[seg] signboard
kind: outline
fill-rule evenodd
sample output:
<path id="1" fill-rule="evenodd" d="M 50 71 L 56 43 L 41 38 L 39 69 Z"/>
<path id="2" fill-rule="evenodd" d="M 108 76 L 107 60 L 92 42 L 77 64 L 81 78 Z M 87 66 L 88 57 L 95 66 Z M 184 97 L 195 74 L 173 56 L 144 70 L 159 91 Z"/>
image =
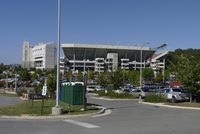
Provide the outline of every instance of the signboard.
<path id="1" fill-rule="evenodd" d="M 47 92 L 47 86 L 45 85 L 43 86 L 42 95 L 45 96 Z"/>

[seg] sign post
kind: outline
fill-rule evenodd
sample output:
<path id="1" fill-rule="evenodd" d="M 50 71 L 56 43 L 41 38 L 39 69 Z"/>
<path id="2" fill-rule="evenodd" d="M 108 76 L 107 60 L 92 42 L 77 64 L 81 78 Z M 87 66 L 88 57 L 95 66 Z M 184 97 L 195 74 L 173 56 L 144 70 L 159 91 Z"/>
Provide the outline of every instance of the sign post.
<path id="1" fill-rule="evenodd" d="M 41 115 L 43 114 L 44 102 L 44 96 L 46 96 L 47 91 L 46 80 L 42 90 L 42 102 Z"/>

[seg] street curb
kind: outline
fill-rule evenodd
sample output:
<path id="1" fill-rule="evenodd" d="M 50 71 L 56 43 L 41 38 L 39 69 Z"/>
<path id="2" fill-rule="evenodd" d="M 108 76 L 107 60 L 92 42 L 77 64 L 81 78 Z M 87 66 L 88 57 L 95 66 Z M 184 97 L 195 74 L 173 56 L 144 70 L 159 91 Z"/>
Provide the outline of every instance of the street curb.
<path id="1" fill-rule="evenodd" d="M 73 118 L 84 117 L 98 115 L 103 114 L 105 112 L 106 108 L 98 106 L 97 108 L 101 108 L 101 110 L 97 111 L 99 112 L 85 114 L 73 115 L 57 115 L 53 116 L 55 115 L 43 116 L 32 116 L 28 115 L 20 116 L 0 116 L 0 119 L 12 119 L 27 120 L 37 120 L 52 119 L 66 119 Z"/>
<path id="2" fill-rule="evenodd" d="M 149 105 L 157 106 L 171 108 L 181 109 L 192 110 L 200 110 L 200 108 L 195 107 L 191 107 L 177 106 L 167 105 L 163 103 L 152 103 L 139 101 L 138 103 Z"/>
<path id="3" fill-rule="evenodd" d="M 138 99 L 114 99 L 102 97 L 90 97 L 93 99 L 105 100 L 110 101 L 114 101 L 119 100 L 121 101 L 126 100 L 124 101 L 131 100 L 140 100 Z"/>

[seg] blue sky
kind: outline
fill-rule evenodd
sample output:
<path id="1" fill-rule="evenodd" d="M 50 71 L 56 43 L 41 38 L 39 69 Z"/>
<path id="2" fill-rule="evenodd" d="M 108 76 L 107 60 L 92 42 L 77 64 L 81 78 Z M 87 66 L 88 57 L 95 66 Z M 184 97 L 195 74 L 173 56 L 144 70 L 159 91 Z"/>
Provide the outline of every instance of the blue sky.
<path id="1" fill-rule="evenodd" d="M 178 48 L 199 48 L 200 36 L 200 0 L 61 0 L 62 4 L 61 13 L 61 43 L 76 43 L 103 44 L 126 45 L 141 45 L 148 41 L 150 43 L 146 46 L 152 47 L 156 47 L 163 43 L 167 43 L 168 45 L 167 50 L 174 50 Z M 9 64 L 22 63 L 22 47 L 23 41 L 28 41 L 34 45 L 40 42 L 57 42 L 57 0 L 0 0 L 0 63 Z"/>

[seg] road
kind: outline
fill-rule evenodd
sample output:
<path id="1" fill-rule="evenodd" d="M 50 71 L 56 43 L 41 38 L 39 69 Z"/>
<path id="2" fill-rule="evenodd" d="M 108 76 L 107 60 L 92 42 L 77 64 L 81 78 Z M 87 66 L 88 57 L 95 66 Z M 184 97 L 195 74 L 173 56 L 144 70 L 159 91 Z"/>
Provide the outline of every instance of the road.
<path id="1" fill-rule="evenodd" d="M 5 106 L 14 105 L 22 102 L 22 100 L 20 98 L 16 97 L 11 97 L 1 96 L 0 94 L 0 107 Z"/>
<path id="2" fill-rule="evenodd" d="M 4 119 L 0 119 L 0 134 L 36 134 L 189 134 L 200 134 L 200 111 L 196 110 L 189 110 L 166 108 L 162 107 L 158 107 L 136 103 L 138 102 L 134 100 L 113 101 L 109 101 L 93 99 L 89 98 L 88 101 L 91 103 L 99 104 L 113 111 L 110 115 L 98 117 L 86 117 L 69 119 L 49 120 L 22 120 Z"/>

